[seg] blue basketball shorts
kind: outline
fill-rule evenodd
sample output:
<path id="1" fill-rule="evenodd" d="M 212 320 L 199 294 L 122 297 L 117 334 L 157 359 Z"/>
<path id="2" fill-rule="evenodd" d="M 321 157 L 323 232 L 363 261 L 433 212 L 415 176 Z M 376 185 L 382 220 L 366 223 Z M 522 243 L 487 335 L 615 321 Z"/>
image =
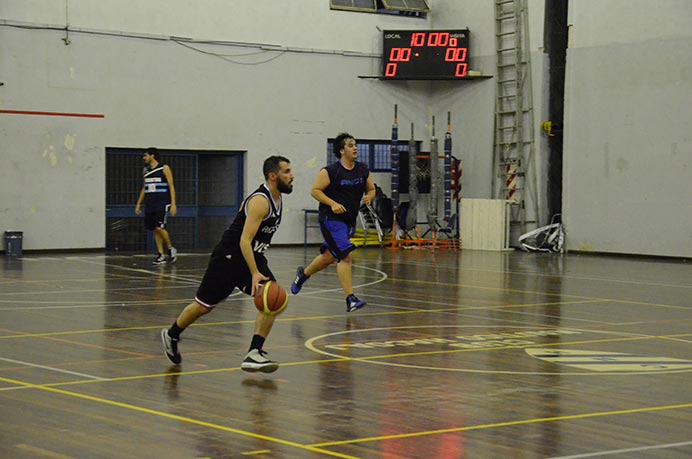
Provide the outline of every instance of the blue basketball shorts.
<path id="1" fill-rule="evenodd" d="M 357 247 L 349 239 L 355 234 L 355 225 L 351 226 L 344 222 L 339 220 L 329 220 L 326 218 L 320 222 L 320 228 L 324 238 L 324 242 L 320 249 L 320 253 L 324 253 L 327 249 L 339 262 Z"/>

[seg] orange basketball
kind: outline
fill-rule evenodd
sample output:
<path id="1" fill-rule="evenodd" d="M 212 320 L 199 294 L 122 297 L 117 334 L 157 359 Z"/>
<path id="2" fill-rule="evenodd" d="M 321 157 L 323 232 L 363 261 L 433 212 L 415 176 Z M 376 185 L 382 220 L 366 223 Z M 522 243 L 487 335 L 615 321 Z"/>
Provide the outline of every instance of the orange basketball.
<path id="1" fill-rule="evenodd" d="M 275 315 L 280 313 L 284 310 L 288 303 L 288 298 L 286 290 L 284 288 L 274 281 L 268 281 L 261 285 L 254 297 L 254 304 L 259 311 L 269 315 Z"/>

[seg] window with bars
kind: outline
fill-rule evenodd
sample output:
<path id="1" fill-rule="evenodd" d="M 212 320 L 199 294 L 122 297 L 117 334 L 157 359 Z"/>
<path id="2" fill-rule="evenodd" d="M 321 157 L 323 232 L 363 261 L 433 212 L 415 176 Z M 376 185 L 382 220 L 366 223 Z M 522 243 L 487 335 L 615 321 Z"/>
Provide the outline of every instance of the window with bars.
<path id="1" fill-rule="evenodd" d="M 425 17 L 430 10 L 426 0 L 330 0 L 330 8 L 336 10 L 343 10 L 350 11 L 400 15 L 404 16 Z"/>
<path id="2" fill-rule="evenodd" d="M 368 166 L 371 172 L 391 172 L 391 140 L 369 140 L 357 139 L 358 157 L 357 161 L 364 163 Z M 327 165 L 334 163 L 337 159 L 333 152 L 334 139 L 332 138 L 327 141 Z M 398 152 L 408 154 L 409 140 L 398 140 Z M 421 141 L 416 141 L 417 145 L 417 150 L 420 151 L 421 145 Z"/>
<path id="3" fill-rule="evenodd" d="M 175 186 L 178 211 L 176 216 L 167 220 L 167 228 L 174 244 L 180 250 L 207 250 L 212 248 L 235 215 L 242 200 L 244 165 L 244 152 L 223 151 L 165 150 L 159 149 L 161 162 L 170 166 Z M 106 155 L 106 251 L 111 252 L 143 252 L 152 249 L 152 236 L 144 229 L 143 218 L 135 214 L 134 208 L 142 186 L 142 173 L 144 165 L 142 159 L 143 149 L 107 147 Z"/>

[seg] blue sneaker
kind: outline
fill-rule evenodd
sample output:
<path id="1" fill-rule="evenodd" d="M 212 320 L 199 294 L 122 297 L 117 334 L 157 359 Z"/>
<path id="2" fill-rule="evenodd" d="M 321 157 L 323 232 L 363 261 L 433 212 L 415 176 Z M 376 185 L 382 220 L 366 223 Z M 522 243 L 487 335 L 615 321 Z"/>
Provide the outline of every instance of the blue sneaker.
<path id="1" fill-rule="evenodd" d="M 359 300 L 353 293 L 346 298 L 346 312 L 350 312 L 354 311 L 363 307 L 367 304 L 365 301 Z"/>
<path id="2" fill-rule="evenodd" d="M 305 275 L 303 266 L 298 267 L 296 272 L 296 276 L 291 286 L 291 291 L 294 295 L 299 293 L 303 285 L 307 280 L 310 276 Z"/>

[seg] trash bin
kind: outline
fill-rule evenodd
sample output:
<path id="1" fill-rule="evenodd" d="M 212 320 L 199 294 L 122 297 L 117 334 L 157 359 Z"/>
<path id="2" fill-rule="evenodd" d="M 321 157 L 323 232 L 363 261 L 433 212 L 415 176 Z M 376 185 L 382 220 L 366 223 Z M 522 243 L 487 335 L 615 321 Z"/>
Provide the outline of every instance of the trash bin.
<path id="1" fill-rule="evenodd" d="M 4 236 L 5 244 L 5 255 L 12 257 L 22 257 L 22 252 L 23 232 L 19 231 L 5 231 L 5 238 Z"/>

